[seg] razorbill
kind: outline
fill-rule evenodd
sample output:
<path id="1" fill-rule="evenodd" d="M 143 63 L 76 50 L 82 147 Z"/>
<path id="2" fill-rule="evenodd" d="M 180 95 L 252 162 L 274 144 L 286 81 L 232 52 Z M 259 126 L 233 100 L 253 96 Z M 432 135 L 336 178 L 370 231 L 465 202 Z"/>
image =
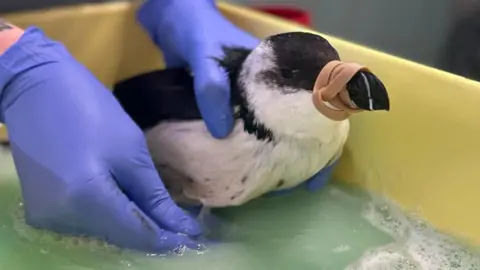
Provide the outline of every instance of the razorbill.
<path id="1" fill-rule="evenodd" d="M 187 69 L 179 68 L 152 71 L 121 81 L 114 86 L 114 94 L 124 109 L 144 132 L 149 150 L 160 176 L 173 199 L 181 205 L 202 205 L 208 207 L 223 207 L 240 205 L 271 191 L 291 188 L 307 180 L 321 169 L 332 163 L 340 156 L 349 132 L 349 115 L 364 111 L 389 110 L 389 97 L 386 89 L 380 80 L 367 68 L 355 63 L 342 62 L 336 50 L 322 36 L 305 32 L 290 32 L 273 35 L 265 39 L 254 50 L 238 47 L 224 47 L 224 56 L 220 59 L 215 59 L 225 71 L 231 83 L 231 104 L 234 109 L 236 121 L 232 133 L 225 139 L 214 139 L 207 129 L 196 104 L 192 76 Z"/>

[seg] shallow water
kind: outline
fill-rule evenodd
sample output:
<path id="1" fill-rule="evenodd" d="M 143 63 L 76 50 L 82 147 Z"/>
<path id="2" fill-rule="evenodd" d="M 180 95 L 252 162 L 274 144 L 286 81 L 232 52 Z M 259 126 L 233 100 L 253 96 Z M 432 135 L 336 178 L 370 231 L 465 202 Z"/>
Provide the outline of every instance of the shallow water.
<path id="1" fill-rule="evenodd" d="M 409 219 L 395 207 L 378 198 L 374 199 L 360 191 L 337 185 L 331 185 L 322 191 L 314 194 L 302 191 L 286 196 L 260 199 L 242 207 L 216 212 L 222 221 L 217 233 L 222 238 L 222 243 L 211 247 L 202 254 L 188 251 L 179 256 L 172 257 L 124 252 L 96 241 L 86 239 L 62 237 L 32 229 L 24 224 L 19 198 L 19 191 L 12 162 L 8 155 L 0 154 L 0 232 L 0 269 L 51 269 L 80 270 L 93 269 L 97 270 L 138 269 L 219 269 L 226 270 L 247 269 L 251 270 L 276 269 L 354 270 L 397 269 L 480 269 L 479 254 L 465 248 L 449 238 L 438 233 L 423 223 Z"/>

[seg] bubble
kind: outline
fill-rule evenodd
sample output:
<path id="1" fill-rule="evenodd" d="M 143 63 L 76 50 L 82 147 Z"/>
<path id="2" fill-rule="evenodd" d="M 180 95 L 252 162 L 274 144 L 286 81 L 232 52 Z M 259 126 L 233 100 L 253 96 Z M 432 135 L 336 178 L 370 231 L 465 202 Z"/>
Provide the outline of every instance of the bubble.
<path id="1" fill-rule="evenodd" d="M 338 253 L 346 252 L 352 249 L 351 248 L 349 245 L 344 244 L 334 248 L 333 251 L 333 252 Z"/>
<path id="2" fill-rule="evenodd" d="M 120 263 L 122 265 L 128 267 L 132 267 L 132 263 L 129 261 L 125 260 L 121 260 Z"/>
<path id="3" fill-rule="evenodd" d="M 362 259 L 358 261 L 355 265 L 350 266 L 347 270 L 422 270 L 417 264 L 407 257 L 398 252 L 390 249 L 390 247 L 383 247 L 382 249 L 376 250 L 366 253 Z"/>
<path id="4" fill-rule="evenodd" d="M 480 270 L 480 255 L 478 251 L 463 244 L 458 240 L 446 234 L 442 233 L 426 222 L 415 216 L 409 216 L 402 212 L 399 207 L 383 198 L 376 197 L 372 197 L 372 201 L 366 206 L 362 214 L 365 219 L 378 229 L 390 235 L 395 240 L 391 244 L 367 251 L 363 255 L 359 260 L 349 266 L 346 270 L 398 270 L 434 270 L 443 269 Z"/>
<path id="5" fill-rule="evenodd" d="M 174 249 L 173 250 L 173 254 L 180 256 L 183 256 L 181 255 L 185 254 L 185 252 L 187 249 L 188 248 L 184 245 L 180 245 L 182 246 L 179 246 Z"/>
<path id="6" fill-rule="evenodd" d="M 28 241 L 34 242 L 43 246 L 59 246 L 64 247 L 67 249 L 80 249 L 110 251 L 116 251 L 118 248 L 98 239 L 78 236 L 67 236 L 58 234 L 47 230 L 37 229 L 26 224 L 25 219 L 23 202 L 18 202 L 13 210 L 13 227 L 20 237 Z"/>

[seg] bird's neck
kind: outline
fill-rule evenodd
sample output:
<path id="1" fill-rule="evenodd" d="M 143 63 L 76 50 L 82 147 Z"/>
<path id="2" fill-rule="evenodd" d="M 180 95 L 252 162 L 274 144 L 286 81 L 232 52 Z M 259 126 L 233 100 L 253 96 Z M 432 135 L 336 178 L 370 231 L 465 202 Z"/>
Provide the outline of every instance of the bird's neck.
<path id="1" fill-rule="evenodd" d="M 257 140 L 266 141 L 270 142 L 275 140 L 274 135 L 271 129 L 270 129 L 263 123 L 257 118 L 254 112 L 249 105 L 246 97 L 244 89 L 243 90 L 241 86 L 234 90 L 239 92 L 238 102 L 239 106 L 236 117 L 240 118 L 243 122 L 244 127 L 244 131 L 250 134 L 255 136 Z"/>
<path id="2" fill-rule="evenodd" d="M 254 110 L 249 106 L 244 87 L 239 80 L 239 75 L 242 68 L 243 64 L 251 51 L 250 49 L 238 47 L 224 47 L 224 56 L 220 59 L 216 59 L 221 67 L 225 70 L 229 77 L 231 92 L 231 102 L 234 107 L 239 106 L 235 116 L 243 121 L 244 131 L 255 136 L 258 140 L 267 141 L 274 141 L 274 137 L 272 131 L 255 116 Z"/>

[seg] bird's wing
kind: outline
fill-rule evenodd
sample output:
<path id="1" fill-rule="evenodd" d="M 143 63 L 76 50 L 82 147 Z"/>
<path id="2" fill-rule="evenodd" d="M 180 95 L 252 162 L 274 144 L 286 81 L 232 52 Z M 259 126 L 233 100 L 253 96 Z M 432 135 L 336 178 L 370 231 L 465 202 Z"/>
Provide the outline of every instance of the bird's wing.
<path id="1" fill-rule="evenodd" d="M 202 118 L 195 99 L 193 78 L 187 70 L 182 68 L 172 68 L 170 69 L 158 70 L 138 75 L 119 82 L 114 86 L 113 93 L 125 111 L 142 130 L 145 130 L 166 121 L 184 121 L 201 120 Z"/>

